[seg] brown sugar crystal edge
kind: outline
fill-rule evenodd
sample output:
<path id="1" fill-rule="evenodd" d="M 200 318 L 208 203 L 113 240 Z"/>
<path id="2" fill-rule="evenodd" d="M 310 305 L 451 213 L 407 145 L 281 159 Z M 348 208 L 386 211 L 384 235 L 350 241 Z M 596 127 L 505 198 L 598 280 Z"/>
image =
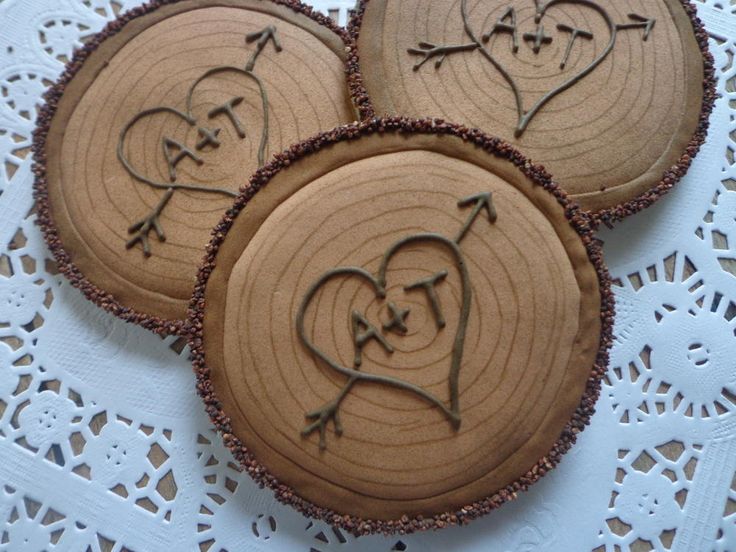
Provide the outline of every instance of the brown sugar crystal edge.
<path id="1" fill-rule="evenodd" d="M 186 320 L 168 320 L 137 311 L 118 302 L 114 296 L 89 281 L 73 262 L 71 255 L 65 250 L 52 216 L 46 173 L 46 143 L 49 130 L 59 102 L 67 85 L 81 69 L 85 61 L 104 41 L 120 32 L 130 22 L 169 4 L 174 4 L 179 0 L 153 0 L 143 5 L 129 10 L 110 22 L 98 33 L 89 39 L 81 48 L 77 49 L 57 80 L 43 95 L 44 103 L 39 109 L 32 145 L 34 183 L 33 188 L 37 211 L 37 222 L 60 271 L 74 287 L 80 290 L 86 298 L 108 312 L 125 321 L 139 325 L 157 334 L 185 335 Z M 339 27 L 329 18 L 297 0 L 267 0 L 274 4 L 284 6 L 307 17 L 338 35 L 344 44 L 349 43 L 345 29 Z"/>
<path id="2" fill-rule="evenodd" d="M 683 8 L 691 21 L 697 42 L 702 55 L 704 72 L 703 85 L 703 99 L 697 127 L 678 162 L 663 173 L 661 180 L 648 191 L 627 202 L 612 207 L 589 213 L 592 226 L 597 227 L 603 224 L 609 227 L 628 216 L 647 208 L 668 192 L 685 175 L 691 164 L 693 159 L 706 139 L 711 114 L 717 97 L 715 71 L 713 57 L 708 48 L 708 35 L 701 21 L 697 16 L 697 8 L 687 0 L 681 0 Z M 377 115 L 363 82 L 363 78 L 360 70 L 359 53 L 357 46 L 362 21 L 366 7 L 370 0 L 360 0 L 348 27 L 348 34 L 350 40 L 347 59 L 348 83 L 351 96 L 362 120 L 366 120 Z"/>
<path id="3" fill-rule="evenodd" d="M 319 519 L 356 535 L 407 533 L 465 524 L 517 497 L 517 493 L 526 489 L 555 466 L 576 441 L 577 435 L 588 424 L 600 391 L 600 381 L 606 370 L 614 320 L 614 305 L 610 277 L 603 261 L 602 251 L 589 218 L 552 180 L 543 167 L 533 164 L 507 142 L 484 134 L 479 130 L 430 119 L 418 120 L 394 117 L 385 119 L 376 118 L 339 127 L 306 140 L 274 156 L 272 162 L 256 172 L 215 229 L 199 274 L 189 309 L 188 335 L 197 382 L 197 391 L 204 401 L 206 411 L 222 436 L 224 442 L 245 471 L 262 487 L 271 488 L 280 502 L 290 505 L 308 517 Z M 214 390 L 205 358 L 203 331 L 206 284 L 215 266 L 218 250 L 237 216 L 260 189 L 281 170 L 304 157 L 337 142 L 353 140 L 373 133 L 419 133 L 457 136 L 493 155 L 511 162 L 534 183 L 551 193 L 564 209 L 565 216 L 580 236 L 598 276 L 601 298 L 601 335 L 595 363 L 592 367 L 580 403 L 549 452 L 541 458 L 519 479 L 482 500 L 432 517 L 403 517 L 397 520 L 380 520 L 362 519 L 321 507 L 298 496 L 294 490 L 277 479 L 254 456 L 243 442 L 233 434 L 230 420 Z"/>

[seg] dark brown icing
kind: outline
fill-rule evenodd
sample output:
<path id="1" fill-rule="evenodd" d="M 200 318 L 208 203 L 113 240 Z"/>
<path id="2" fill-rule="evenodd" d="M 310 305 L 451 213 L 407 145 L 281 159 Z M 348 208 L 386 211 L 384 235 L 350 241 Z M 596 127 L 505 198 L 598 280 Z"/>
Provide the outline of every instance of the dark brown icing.
<path id="1" fill-rule="evenodd" d="M 388 385 L 411 392 L 441 409 L 456 431 L 460 426 L 461 419 L 459 403 L 458 380 L 472 298 L 470 278 L 466 263 L 459 245 L 482 209 L 487 211 L 489 223 L 495 222 L 497 217 L 490 192 L 484 192 L 459 200 L 457 204 L 459 208 L 474 205 L 473 209 L 454 241 L 439 234 L 429 233 L 414 234 L 401 239 L 391 245 L 384 255 L 376 278 L 360 267 L 342 267 L 329 270 L 319 278 L 308 290 L 297 313 L 296 322 L 298 334 L 303 344 L 319 359 L 332 369 L 348 377 L 348 381 L 335 398 L 316 410 L 306 413 L 305 418 L 316 419 L 302 430 L 302 435 L 307 436 L 318 429 L 320 433 L 319 447 L 324 450 L 326 446 L 326 425 L 332 418 L 337 436 L 342 435 L 343 429 L 339 419 L 339 407 L 341 402 L 355 384 L 360 381 Z M 449 374 L 450 408 L 432 394 L 417 386 L 394 377 L 364 373 L 359 371 L 362 361 L 362 350 L 368 341 L 375 340 L 389 353 L 393 353 L 393 347 L 379 331 L 362 313 L 354 310 L 351 317 L 354 348 L 354 359 L 352 368 L 343 365 L 320 350 L 307 334 L 304 322 L 306 311 L 312 300 L 327 281 L 339 277 L 359 277 L 371 284 L 377 298 L 386 298 L 386 273 L 390 259 L 404 246 L 424 241 L 437 242 L 451 248 L 462 280 L 462 295 L 460 321 L 454 341 Z M 435 287 L 447 277 L 448 271 L 444 269 L 404 287 L 405 292 L 419 290 L 424 292 L 432 310 L 438 330 L 444 329 L 446 323 Z M 389 304 L 394 319 L 384 329 L 398 328 L 399 333 L 406 333 L 404 319 L 408 312 Z"/>
<path id="2" fill-rule="evenodd" d="M 523 37 L 525 42 L 530 42 L 532 50 L 535 54 L 538 54 L 543 46 L 551 43 L 553 38 L 545 33 L 543 24 L 538 23 L 535 32 L 531 33 L 524 33 Z"/>
<path id="3" fill-rule="evenodd" d="M 256 40 L 256 49 L 245 67 L 246 71 L 253 71 L 258 57 L 270 39 L 273 43 L 275 51 L 280 53 L 283 49 L 278 37 L 276 26 L 269 26 L 261 31 L 247 34 L 246 37 L 246 43 L 250 44 Z"/>
<path id="4" fill-rule="evenodd" d="M 514 7 L 509 7 L 494 25 L 491 31 L 482 36 L 483 42 L 479 41 L 471 26 L 468 14 L 467 0 L 461 0 L 460 11 L 465 31 L 471 42 L 459 45 L 438 45 L 427 42 L 420 42 L 417 48 L 411 48 L 407 50 L 409 54 L 423 56 L 421 60 L 412 68 L 416 71 L 431 58 L 438 57 L 434 67 L 438 70 L 446 56 L 457 53 L 478 50 L 499 72 L 510 86 L 515 98 L 518 120 L 515 136 L 520 137 L 539 110 L 554 97 L 568 89 L 590 74 L 614 49 L 618 30 L 644 28 L 643 40 L 646 41 L 655 23 L 655 19 L 650 19 L 633 13 L 628 16 L 634 23 L 615 23 L 607 10 L 593 0 L 549 0 L 543 3 L 539 0 L 535 0 L 536 10 L 535 21 L 537 25 L 534 33 L 523 33 L 524 40 L 532 43 L 532 50 L 538 55 L 543 45 L 552 43 L 552 38 L 545 33 L 542 21 L 549 8 L 561 4 L 578 4 L 589 7 L 599 13 L 608 26 L 610 37 L 606 47 L 587 65 L 577 73 L 543 95 L 526 111 L 522 94 L 516 82 L 508 71 L 491 52 L 489 47 L 485 45 L 495 33 L 505 32 L 512 35 L 512 52 L 518 52 L 518 32 Z M 559 69 L 564 69 L 575 38 L 586 35 L 574 31 Z M 508 18 L 512 23 L 505 23 Z"/>
<path id="5" fill-rule="evenodd" d="M 204 161 L 185 145 L 165 136 L 162 140 L 162 145 L 164 157 L 166 159 L 169 175 L 171 182 L 175 182 L 177 178 L 176 168 L 177 164 L 187 157 L 199 165 L 203 165 Z"/>
<path id="6" fill-rule="evenodd" d="M 444 269 L 430 276 L 421 279 L 404 287 L 404 291 L 420 290 L 424 292 L 429 303 L 438 329 L 444 328 L 446 324 L 436 287 L 440 282 L 444 281 L 448 274 L 447 270 Z"/>
<path id="7" fill-rule="evenodd" d="M 125 141 L 129 131 L 142 119 L 160 113 L 170 113 L 184 120 L 191 126 L 198 125 L 193 113 L 192 102 L 194 91 L 201 82 L 211 76 L 226 72 L 233 72 L 244 75 L 256 83 L 260 94 L 263 122 L 263 127 L 258 150 L 258 167 L 263 166 L 269 131 L 268 114 L 269 108 L 268 95 L 261 79 L 253 73 L 258 57 L 268 42 L 272 41 L 277 52 L 283 51 L 275 27 L 271 25 L 260 31 L 246 35 L 245 40 L 246 44 L 257 41 L 255 50 L 244 69 L 230 66 L 219 66 L 209 69 L 196 79 L 187 92 L 186 103 L 186 112 L 165 106 L 146 109 L 135 116 L 121 129 L 117 150 L 118 159 L 133 178 L 152 187 L 166 189 L 165 196 L 148 215 L 130 227 L 129 232 L 134 237 L 126 243 L 126 248 L 130 249 L 137 243 L 141 243 L 143 254 L 147 257 L 151 255 L 148 233 L 153 229 L 159 241 L 165 241 L 166 237 L 159 220 L 159 216 L 173 194 L 177 189 L 186 189 L 235 197 L 237 194 L 229 189 L 177 182 L 176 166 L 187 157 L 200 166 L 206 162 L 187 146 L 168 137 L 162 139 L 163 155 L 167 165 L 170 183 L 159 182 L 144 175 L 138 171 L 125 154 Z M 245 99 L 241 96 L 236 96 L 208 111 L 207 116 L 210 120 L 224 115 L 232 125 L 241 141 L 246 137 L 246 129 L 233 109 Z M 200 137 L 194 148 L 199 151 L 208 145 L 217 148 L 221 143 L 218 136 L 222 128 L 210 129 L 199 125 L 197 130 Z"/>
<path id="8" fill-rule="evenodd" d="M 390 331 L 402 335 L 407 333 L 408 329 L 406 325 L 406 319 L 410 312 L 409 308 L 402 309 L 393 302 L 388 302 L 388 309 L 391 314 L 391 317 L 389 321 L 383 324 L 383 330 Z"/>
<path id="9" fill-rule="evenodd" d="M 208 113 L 208 118 L 212 119 L 221 114 L 226 115 L 235 129 L 240 139 L 246 138 L 246 133 L 240 120 L 234 112 L 234 108 L 241 103 L 245 98 L 241 96 L 238 96 L 231 99 L 223 104 L 212 109 Z"/>
<path id="10" fill-rule="evenodd" d="M 593 40 L 593 33 L 577 28 L 572 27 L 564 24 L 557 24 L 557 30 L 570 33 L 570 37 L 568 42 L 562 59 L 560 63 L 560 69 L 564 69 L 566 65 L 575 42 L 578 37 L 589 40 Z"/>
<path id="11" fill-rule="evenodd" d="M 519 35 L 517 25 L 516 10 L 512 7 L 508 7 L 506 11 L 501 15 L 490 31 L 482 36 L 483 42 L 486 43 L 490 40 L 493 35 L 497 33 L 507 33 L 511 35 L 512 39 L 512 52 L 518 52 L 519 46 Z M 506 21 L 510 19 L 510 23 Z"/>
<path id="12" fill-rule="evenodd" d="M 162 211 L 174 194 L 174 188 L 168 188 L 165 192 L 161 199 L 149 215 L 142 220 L 135 223 L 129 227 L 128 233 L 134 235 L 126 244 L 126 248 L 130 249 L 136 245 L 136 243 L 140 243 L 145 256 L 150 256 L 151 252 L 149 239 L 148 237 L 151 230 L 155 231 L 157 236 L 160 241 L 165 241 L 165 234 L 159 220 L 159 217 Z"/>

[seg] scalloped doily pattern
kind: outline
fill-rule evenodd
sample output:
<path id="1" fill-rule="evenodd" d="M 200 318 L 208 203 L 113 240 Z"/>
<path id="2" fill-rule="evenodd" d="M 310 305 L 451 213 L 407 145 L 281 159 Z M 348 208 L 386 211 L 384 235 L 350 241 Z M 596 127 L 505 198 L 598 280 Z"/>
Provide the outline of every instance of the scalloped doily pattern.
<path id="1" fill-rule="evenodd" d="M 665 550 L 736 551 L 736 103 L 736 5 L 726 0 L 696 2 L 708 30 L 718 70 L 720 98 L 712 117 L 709 137 L 685 179 L 657 205 L 601 233 L 618 303 L 615 347 L 595 417 L 561 465 L 516 501 L 467 527 L 398 538 L 371 537 L 356 539 L 279 505 L 241 473 L 210 427 L 194 389 L 194 378 L 181 340 L 158 337 L 118 321 L 90 305 L 57 274 L 34 221 L 29 148 L 36 110 L 44 90 L 59 73 L 74 49 L 119 12 L 139 4 L 139 0 L 0 0 L 0 343 L 0 550 L 154 551 L 158 550 L 265 551 L 497 551 L 508 552 L 591 550 L 602 552 Z M 314 5 L 345 25 L 353 0 L 313 1 Z"/>

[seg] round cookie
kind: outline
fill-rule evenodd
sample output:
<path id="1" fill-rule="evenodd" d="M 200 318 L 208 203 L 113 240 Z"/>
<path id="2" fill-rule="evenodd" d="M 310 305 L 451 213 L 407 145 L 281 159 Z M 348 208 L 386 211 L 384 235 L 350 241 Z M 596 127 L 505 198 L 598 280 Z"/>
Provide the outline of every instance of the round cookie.
<path id="1" fill-rule="evenodd" d="M 503 2 L 424 0 L 362 0 L 351 29 L 357 48 L 349 61 L 352 94 L 364 117 L 387 114 L 415 117 L 438 117 L 493 133 L 511 142 L 552 173 L 568 195 L 602 222 L 610 223 L 647 206 L 672 187 L 685 172 L 704 139 L 715 96 L 713 66 L 705 32 L 695 14 L 695 7 L 682 0 L 511 0 Z"/>
<path id="2" fill-rule="evenodd" d="M 346 52 L 344 31 L 299 2 L 260 0 L 160 0 L 123 14 L 77 52 L 57 84 L 47 94 L 34 141 L 36 188 L 41 226 L 63 273 L 93 301 L 121 317 L 158 332 L 181 332 L 196 274 L 212 229 L 252 173 L 272 156 L 294 142 L 357 118 L 348 93 L 344 69 Z"/>
<path id="3" fill-rule="evenodd" d="M 353 533 L 408 532 L 468 522 L 511 499 L 558 463 L 592 413 L 611 340 L 613 306 L 608 277 L 587 217 L 553 184 L 548 174 L 506 143 L 473 130 L 429 120 L 377 119 L 328 132 L 294 146 L 256 174 L 216 230 L 199 276 L 190 311 L 190 339 L 199 391 L 226 444 L 255 481 L 273 488 L 279 500 Z"/>

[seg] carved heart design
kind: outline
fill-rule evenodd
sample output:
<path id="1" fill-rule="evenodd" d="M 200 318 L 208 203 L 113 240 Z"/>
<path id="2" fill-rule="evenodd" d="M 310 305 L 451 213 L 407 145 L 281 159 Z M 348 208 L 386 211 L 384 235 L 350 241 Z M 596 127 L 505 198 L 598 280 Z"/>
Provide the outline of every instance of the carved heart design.
<path id="1" fill-rule="evenodd" d="M 335 371 L 348 377 L 348 381 L 336 398 L 317 410 L 307 413 L 305 417 L 316 420 L 302 430 L 302 435 L 306 436 L 319 429 L 320 433 L 320 449 L 326 448 L 325 435 L 327 422 L 332 418 L 337 436 L 342 434 L 339 412 L 340 403 L 356 382 L 366 382 L 386 385 L 411 392 L 441 410 L 456 430 L 460 424 L 459 387 L 459 376 L 472 297 L 470 278 L 464 257 L 459 245 L 481 210 L 486 209 L 490 223 L 496 221 L 496 214 L 489 193 L 480 193 L 458 201 L 459 208 L 474 204 L 474 209 L 454 241 L 438 233 L 421 233 L 405 237 L 393 243 L 384 253 L 376 276 L 359 267 L 340 267 L 327 271 L 310 286 L 303 299 L 296 317 L 296 325 L 299 338 L 309 351 Z M 431 242 L 440 244 L 450 250 L 461 278 L 461 305 L 458 327 L 454 338 L 448 371 L 450 402 L 449 407 L 433 394 L 412 383 L 393 377 L 360 371 L 362 346 L 370 339 L 378 340 L 390 354 L 394 349 L 377 330 L 357 310 L 352 313 L 353 326 L 352 331 L 355 348 L 354 367 L 347 367 L 325 353 L 310 338 L 305 329 L 305 313 L 312 300 L 327 282 L 336 277 L 357 277 L 371 286 L 378 300 L 386 299 L 387 270 L 391 260 L 402 248 L 419 242 Z M 439 309 L 433 285 L 447 275 L 446 270 L 404 288 L 405 291 L 424 286 L 432 305 L 438 328 L 444 327 L 445 323 Z M 359 334 L 361 322 L 367 330 Z"/>
<path id="2" fill-rule="evenodd" d="M 191 127 L 196 127 L 200 138 L 195 147 L 198 151 L 206 147 L 217 148 L 220 144 L 218 137 L 219 129 L 211 129 L 199 124 L 193 113 L 193 95 L 198 86 L 208 78 L 225 73 L 235 73 L 255 82 L 261 98 L 261 113 L 263 124 L 258 151 L 258 167 L 264 164 L 265 149 L 268 142 L 268 96 L 262 81 L 253 72 L 257 59 L 268 42 L 272 41 L 277 52 L 282 50 L 275 27 L 269 26 L 262 30 L 245 36 L 246 44 L 256 42 L 256 49 L 243 69 L 232 66 L 219 66 L 209 69 L 195 80 L 190 86 L 187 93 L 184 112 L 169 106 L 154 107 L 140 112 L 122 128 L 117 147 L 117 158 L 133 178 L 154 188 L 167 190 L 160 201 L 148 216 L 131 226 L 127 231 L 134 236 L 126 243 L 126 247 L 130 248 L 140 241 L 145 256 L 150 256 L 149 233 L 154 230 L 160 242 L 165 240 L 165 235 L 159 221 L 159 216 L 175 191 L 181 189 L 220 194 L 235 197 L 237 192 L 229 189 L 177 182 L 176 165 L 186 157 L 201 165 L 205 162 L 189 147 L 168 137 L 164 137 L 162 141 L 163 155 L 168 167 L 170 182 L 165 182 L 149 177 L 136 167 L 126 155 L 124 145 L 129 132 L 141 121 L 159 114 L 166 113 L 171 114 L 184 121 Z M 245 138 L 246 132 L 233 109 L 245 99 L 241 96 L 235 96 L 223 104 L 209 111 L 208 118 L 223 115 L 227 116 L 241 139 Z"/>
<path id="3" fill-rule="evenodd" d="M 630 23 L 616 23 L 608 12 L 593 0 L 534 0 L 536 10 L 535 21 L 537 28 L 536 33 L 524 33 L 524 39 L 534 41 L 533 50 L 537 53 L 543 44 L 551 42 L 551 37 L 545 35 L 542 23 L 550 8 L 566 4 L 585 6 L 597 12 L 603 19 L 609 31 L 609 41 L 600 53 L 586 66 L 537 99 L 529 109 L 525 111 L 523 95 L 508 70 L 498 59 L 485 44 L 494 33 L 510 33 L 513 38 L 513 52 L 518 51 L 518 30 L 514 8 L 509 6 L 490 31 L 480 38 L 471 27 L 468 15 L 467 0 L 461 0 L 460 8 L 465 33 L 471 42 L 466 44 L 448 45 L 437 45 L 427 42 L 420 42 L 417 48 L 409 48 L 408 53 L 424 58 L 414 65 L 415 72 L 430 58 L 437 57 L 434 68 L 439 69 L 446 56 L 457 53 L 478 50 L 499 72 L 508 83 L 514 95 L 518 118 L 515 135 L 518 139 L 541 108 L 553 98 L 568 89 L 591 73 L 613 50 L 619 30 L 638 28 L 644 29 L 643 40 L 646 41 L 655 23 L 655 19 L 649 19 L 633 13 L 629 14 Z M 577 29 L 564 25 L 557 25 L 558 30 L 571 34 L 563 60 L 560 64 L 560 69 L 564 69 L 571 47 L 577 37 L 592 39 L 592 34 L 584 29 Z"/>
<path id="4" fill-rule="evenodd" d="M 264 123 L 259 145 L 258 154 L 259 167 L 263 164 L 265 148 L 268 140 L 268 97 L 262 82 L 255 74 L 248 70 L 230 66 L 221 66 L 209 70 L 199 77 L 190 87 L 187 92 L 185 110 L 181 111 L 175 108 L 167 106 L 154 107 L 140 112 L 123 127 L 118 143 L 117 152 L 118 159 L 133 177 L 155 188 L 164 189 L 184 189 L 222 194 L 235 197 L 238 193 L 229 189 L 208 187 L 196 184 L 176 182 L 175 176 L 171 182 L 163 182 L 155 180 L 141 173 L 127 157 L 124 150 L 125 139 L 130 130 L 140 121 L 160 113 L 169 113 L 185 121 L 192 127 L 198 126 L 203 139 L 197 146 L 198 150 L 205 145 L 214 143 L 215 136 L 205 134 L 209 129 L 198 125 L 198 121 L 193 115 L 192 101 L 195 90 L 203 81 L 214 75 L 230 72 L 243 75 L 255 82 L 261 95 L 262 113 Z M 245 135 L 243 129 L 237 126 L 237 131 L 242 139 Z"/>
<path id="5" fill-rule="evenodd" d="M 590 73 L 609 55 L 615 44 L 617 28 L 610 16 L 602 7 L 589 0 L 551 0 L 541 5 L 537 4 L 537 13 L 534 20 L 539 26 L 550 7 L 562 4 L 578 4 L 592 8 L 602 16 L 609 28 L 610 36 L 608 44 L 590 63 L 577 73 L 546 93 L 533 104 L 528 110 L 524 112 L 523 98 L 515 82 L 508 72 L 497 60 L 486 46 L 478 42 L 480 51 L 499 71 L 511 87 L 515 97 L 517 107 L 518 121 L 514 136 L 519 137 L 524 131 L 529 123 L 541 108 L 554 97 L 566 90 Z M 468 21 L 466 14 L 467 0 L 463 0 L 461 7 L 464 21 Z M 467 24 L 466 30 L 473 40 L 477 41 L 473 32 Z"/>

